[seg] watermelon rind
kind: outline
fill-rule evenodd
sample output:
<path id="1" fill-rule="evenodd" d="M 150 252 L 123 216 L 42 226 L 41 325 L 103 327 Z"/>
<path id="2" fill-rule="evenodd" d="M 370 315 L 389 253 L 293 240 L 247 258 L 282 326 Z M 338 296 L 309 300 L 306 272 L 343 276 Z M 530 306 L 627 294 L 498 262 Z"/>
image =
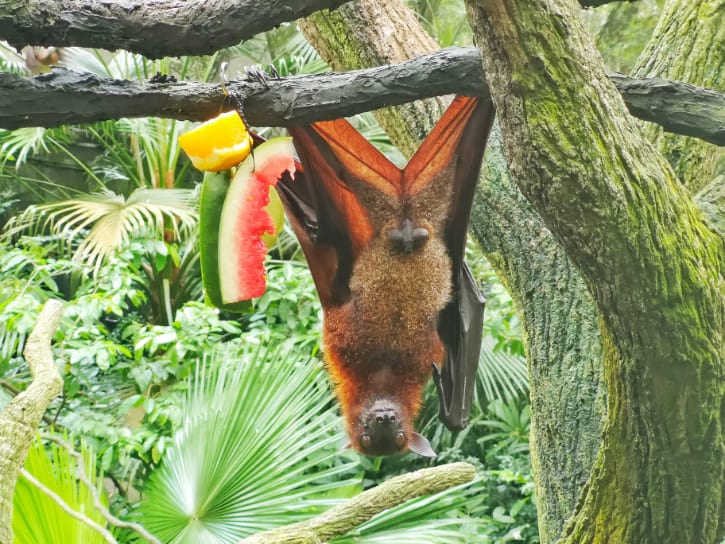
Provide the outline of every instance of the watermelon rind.
<path id="1" fill-rule="evenodd" d="M 221 298 L 224 304 L 234 303 L 262 296 L 266 287 L 266 276 L 263 264 L 268 248 L 262 238 L 265 233 L 274 234 L 276 226 L 266 209 L 269 203 L 269 187 L 276 185 L 285 171 L 294 172 L 294 149 L 291 138 L 284 137 L 271 139 L 259 145 L 238 167 L 227 192 L 221 216 L 218 251 Z"/>
<path id="2" fill-rule="evenodd" d="M 222 301 L 219 268 L 219 231 L 224 200 L 230 184 L 230 177 L 228 172 L 207 172 L 204 176 L 202 185 L 200 201 L 200 222 L 199 226 L 200 260 L 203 286 L 207 302 L 225 311 L 236 313 L 247 313 L 252 305 L 249 301 L 226 304 Z"/>

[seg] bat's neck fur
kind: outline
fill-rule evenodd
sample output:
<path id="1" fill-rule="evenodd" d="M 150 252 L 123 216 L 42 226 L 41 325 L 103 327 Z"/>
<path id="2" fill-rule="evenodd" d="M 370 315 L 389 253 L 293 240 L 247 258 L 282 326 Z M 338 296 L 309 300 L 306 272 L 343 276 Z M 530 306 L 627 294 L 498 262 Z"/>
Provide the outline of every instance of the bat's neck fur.
<path id="1" fill-rule="evenodd" d="M 364 405 L 380 398 L 387 398 L 399 405 L 406 432 L 412 432 L 412 422 L 419 411 L 423 386 L 431 376 L 433 362 L 441 363 L 443 349 L 436 330 L 437 316 L 450 298 L 451 263 L 439 233 L 426 224 L 433 235 L 421 248 L 406 254 L 397 253 L 389 242 L 388 233 L 400 225 L 391 222 L 377 234 L 359 256 L 350 280 L 351 300 L 343 306 L 330 308 L 326 310 L 324 339 L 327 363 L 336 385 L 336 390 L 350 432 Z"/>

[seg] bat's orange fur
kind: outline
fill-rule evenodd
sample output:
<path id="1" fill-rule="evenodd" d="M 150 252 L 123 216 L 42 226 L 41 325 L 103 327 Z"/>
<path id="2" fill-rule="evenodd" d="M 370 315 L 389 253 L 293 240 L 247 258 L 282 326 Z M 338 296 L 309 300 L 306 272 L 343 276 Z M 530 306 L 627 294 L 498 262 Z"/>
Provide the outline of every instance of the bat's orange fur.
<path id="1" fill-rule="evenodd" d="M 360 413 L 377 398 L 386 397 L 397 402 L 401 411 L 401 422 L 406 436 L 412 436 L 412 424 L 420 409 L 422 389 L 431 376 L 433 363 L 440 364 L 444 354 L 443 347 L 436 330 L 437 316 L 450 297 L 450 262 L 443 244 L 434 232 L 430 240 L 418 251 L 405 255 L 394 253 L 387 240 L 388 229 L 383 229 L 361 253 L 351 278 L 351 300 L 343 306 L 326 308 L 323 339 L 327 366 L 333 380 L 346 422 L 348 434 L 353 440 L 361 434 L 355 427 L 360 420 Z"/>

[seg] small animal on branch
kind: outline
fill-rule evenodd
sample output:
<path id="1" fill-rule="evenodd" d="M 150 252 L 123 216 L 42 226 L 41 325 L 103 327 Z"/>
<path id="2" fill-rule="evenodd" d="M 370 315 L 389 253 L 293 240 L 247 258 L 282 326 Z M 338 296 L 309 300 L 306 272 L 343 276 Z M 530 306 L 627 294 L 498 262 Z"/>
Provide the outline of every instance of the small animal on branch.
<path id="1" fill-rule="evenodd" d="M 494 113 L 492 103 L 475 98 L 457 97 L 403 170 L 395 166 L 344 119 L 289 128 L 301 163 L 293 179 L 287 174 L 277 186 L 286 211 L 307 259 L 325 313 L 323 338 L 326 364 L 343 412 L 351 447 L 367 455 L 387 455 L 410 451 L 429 457 L 436 456 L 428 440 L 414 430 L 414 421 L 420 410 L 424 385 L 433 377 L 440 397 L 440 417 L 452 430 L 465 427 L 470 412 L 481 340 L 484 301 L 464 261 L 465 244 L 472 201 Z"/>

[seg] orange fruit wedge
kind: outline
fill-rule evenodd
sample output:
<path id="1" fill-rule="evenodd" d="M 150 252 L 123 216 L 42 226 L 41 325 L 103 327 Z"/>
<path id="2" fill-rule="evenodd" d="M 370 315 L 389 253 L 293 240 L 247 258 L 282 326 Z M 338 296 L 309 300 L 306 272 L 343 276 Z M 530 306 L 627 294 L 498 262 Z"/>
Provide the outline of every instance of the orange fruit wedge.
<path id="1" fill-rule="evenodd" d="M 236 111 L 228 111 L 179 136 L 179 144 L 189 157 L 195 167 L 202 171 L 219 171 L 228 169 L 238 164 L 250 153 L 252 146 L 252 139 L 243 121 Z"/>

